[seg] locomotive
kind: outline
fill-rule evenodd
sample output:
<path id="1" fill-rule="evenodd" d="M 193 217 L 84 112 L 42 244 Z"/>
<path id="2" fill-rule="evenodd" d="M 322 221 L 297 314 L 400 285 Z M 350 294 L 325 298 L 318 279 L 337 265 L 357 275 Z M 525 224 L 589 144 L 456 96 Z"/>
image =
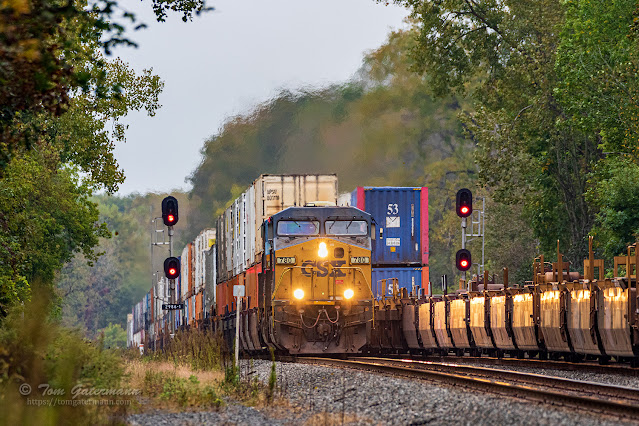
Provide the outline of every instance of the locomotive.
<path id="1" fill-rule="evenodd" d="M 330 353 L 359 353 L 366 343 L 366 324 L 372 320 L 371 263 L 371 232 L 373 228 L 369 214 L 352 207 L 292 207 L 272 216 L 265 224 L 264 270 L 258 279 L 263 285 L 265 295 L 261 321 L 269 324 L 269 333 L 263 336 L 267 345 L 295 354 Z"/>

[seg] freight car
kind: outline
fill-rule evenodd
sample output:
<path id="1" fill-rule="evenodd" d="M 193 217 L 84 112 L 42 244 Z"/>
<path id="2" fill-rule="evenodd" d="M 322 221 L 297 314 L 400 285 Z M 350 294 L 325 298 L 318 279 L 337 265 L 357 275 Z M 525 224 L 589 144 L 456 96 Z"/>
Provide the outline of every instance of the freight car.
<path id="1" fill-rule="evenodd" d="M 604 261 L 594 258 L 591 237 L 589 258 L 584 261 L 585 277 L 569 270 L 569 265 L 558 251 L 557 262 L 545 263 L 542 255 L 533 262 L 534 279 L 522 286 L 509 286 L 506 268 L 503 283 L 491 283 L 487 273 L 471 282 L 471 290 L 430 297 L 419 297 L 404 290 L 395 292 L 393 296 L 377 302 L 376 311 L 387 311 L 382 329 L 391 331 L 392 338 L 372 340 L 368 349 L 379 352 L 388 351 L 400 352 L 479 355 L 485 353 L 500 356 L 507 354 L 520 358 L 527 356 L 577 361 L 588 357 L 606 364 L 611 358 L 637 366 L 639 359 L 639 322 L 637 288 L 636 266 L 639 262 L 639 243 L 629 246 L 627 256 L 615 256 L 615 278 L 604 278 Z M 619 273 L 620 267 L 626 268 L 624 274 Z"/>

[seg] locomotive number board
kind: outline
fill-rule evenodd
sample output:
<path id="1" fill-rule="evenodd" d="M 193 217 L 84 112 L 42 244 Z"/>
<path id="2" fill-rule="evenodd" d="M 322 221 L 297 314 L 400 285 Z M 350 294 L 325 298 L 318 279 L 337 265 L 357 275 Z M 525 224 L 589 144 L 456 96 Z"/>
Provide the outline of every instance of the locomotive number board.
<path id="1" fill-rule="evenodd" d="M 352 256 L 350 259 L 350 263 L 353 264 L 369 264 L 370 262 L 370 257 L 368 256 Z"/>
<path id="2" fill-rule="evenodd" d="M 296 261 L 296 257 L 294 256 L 290 257 L 276 257 L 276 264 L 281 265 L 295 265 Z"/>

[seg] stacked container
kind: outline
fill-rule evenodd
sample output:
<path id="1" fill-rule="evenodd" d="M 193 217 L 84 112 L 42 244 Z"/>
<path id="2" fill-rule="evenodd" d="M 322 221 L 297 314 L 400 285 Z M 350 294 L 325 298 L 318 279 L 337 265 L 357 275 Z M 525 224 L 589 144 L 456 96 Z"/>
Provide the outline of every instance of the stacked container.
<path id="1" fill-rule="evenodd" d="M 215 286 L 216 282 L 216 245 L 212 245 L 209 250 L 205 252 L 205 265 L 204 302 L 205 318 L 211 313 L 211 307 L 216 305 L 216 290 Z"/>
<path id="2" fill-rule="evenodd" d="M 205 229 L 197 236 L 193 244 L 194 246 L 193 260 L 194 278 L 195 292 L 198 293 L 204 289 L 206 269 L 206 254 L 211 246 L 215 244 L 215 239 L 216 233 L 215 229 Z"/>
<path id="3" fill-rule="evenodd" d="M 217 267 L 216 271 L 218 290 L 209 292 L 217 301 L 217 314 L 223 314 L 226 306 L 232 311 L 232 280 L 240 275 L 254 273 L 253 267 L 262 261 L 263 242 L 261 230 L 263 222 L 272 215 L 289 207 L 300 206 L 319 201 L 329 202 L 335 204 L 337 200 L 337 176 L 333 175 L 262 175 L 243 193 L 232 203 L 218 219 L 216 224 L 217 240 Z"/>
<path id="4" fill-rule="evenodd" d="M 359 187 L 350 194 L 350 203 L 346 194 L 339 195 L 339 205 L 351 205 L 371 214 L 376 225 L 376 234 L 373 243 L 371 258 L 373 279 L 372 286 L 376 290 L 379 280 L 397 278 L 399 286 L 417 294 L 420 287 L 425 295 L 431 295 L 428 266 L 429 262 L 428 215 L 428 187 Z M 378 296 L 391 294 L 387 284 L 384 292 L 380 292 Z"/>

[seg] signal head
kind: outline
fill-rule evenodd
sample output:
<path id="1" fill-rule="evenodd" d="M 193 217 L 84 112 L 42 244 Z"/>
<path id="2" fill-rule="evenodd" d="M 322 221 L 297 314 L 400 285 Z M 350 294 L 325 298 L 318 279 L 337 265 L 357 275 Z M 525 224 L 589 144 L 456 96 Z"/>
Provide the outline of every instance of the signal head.
<path id="1" fill-rule="evenodd" d="M 466 249 L 461 249 L 456 252 L 456 266 L 458 270 L 463 271 L 467 271 L 471 268 L 472 264 L 472 259 L 470 251 Z"/>
<path id="2" fill-rule="evenodd" d="M 470 216 L 472 213 L 472 193 L 468 188 L 463 188 L 458 191 L 456 195 L 456 212 L 458 216 L 464 218 Z"/>
<path id="3" fill-rule="evenodd" d="M 170 257 L 165 259 L 164 264 L 164 268 L 165 274 L 168 279 L 176 279 L 180 274 L 181 267 L 180 266 L 180 262 L 178 258 L 174 257 Z"/>
<path id="4" fill-rule="evenodd" d="M 162 200 L 162 217 L 163 221 L 166 226 L 173 226 L 177 223 L 179 218 L 178 213 L 178 202 L 176 198 L 172 196 L 168 196 Z"/>

